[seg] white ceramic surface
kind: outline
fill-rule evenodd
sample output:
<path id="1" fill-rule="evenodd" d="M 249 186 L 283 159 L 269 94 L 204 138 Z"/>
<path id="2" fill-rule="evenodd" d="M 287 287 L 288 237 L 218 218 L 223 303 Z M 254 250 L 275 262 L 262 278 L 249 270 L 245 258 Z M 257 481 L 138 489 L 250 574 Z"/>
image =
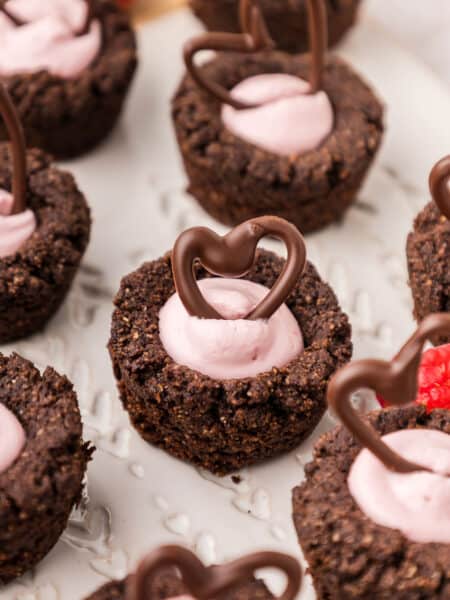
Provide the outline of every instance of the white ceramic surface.
<path id="1" fill-rule="evenodd" d="M 92 155 L 70 164 L 93 209 L 94 223 L 92 242 L 75 286 L 64 307 L 43 334 L 16 345 L 14 349 L 43 367 L 49 363 L 72 378 L 78 392 L 87 434 L 99 448 L 89 469 L 85 504 L 74 515 L 62 539 L 35 572 L 0 592 L 0 600 L 79 600 L 110 578 L 122 578 L 147 549 L 164 542 L 182 543 L 194 548 L 206 562 L 227 560 L 250 550 L 274 548 L 300 555 L 291 519 L 290 489 L 303 479 L 303 467 L 319 434 L 334 423 L 327 415 L 312 438 L 290 455 L 240 473 L 243 481 L 237 485 L 228 477 L 219 481 L 146 445 L 131 428 L 119 403 L 106 350 L 113 296 L 122 275 L 137 267 L 145 259 L 157 257 L 171 246 L 177 233 L 189 225 L 205 224 L 223 232 L 224 228 L 213 223 L 183 191 L 185 181 L 170 122 L 169 100 L 182 72 L 179 44 L 198 27 L 183 10 L 140 29 L 141 67 L 124 119 L 112 138 Z M 334 287 L 344 308 L 349 312 L 354 329 L 355 356 L 391 356 L 413 328 L 410 296 L 406 283 L 404 247 L 406 234 L 419 207 L 427 200 L 426 177 L 433 162 L 450 149 L 450 132 L 440 120 L 447 116 L 450 98 L 445 87 L 410 55 L 385 38 L 382 31 L 361 22 L 341 51 L 372 81 L 387 104 L 387 134 L 383 149 L 357 204 L 342 223 L 308 238 L 309 256 Z M 312 600 L 315 596 L 307 579 L 300 600 Z M 0 349 L 9 353 L 13 346 Z"/>

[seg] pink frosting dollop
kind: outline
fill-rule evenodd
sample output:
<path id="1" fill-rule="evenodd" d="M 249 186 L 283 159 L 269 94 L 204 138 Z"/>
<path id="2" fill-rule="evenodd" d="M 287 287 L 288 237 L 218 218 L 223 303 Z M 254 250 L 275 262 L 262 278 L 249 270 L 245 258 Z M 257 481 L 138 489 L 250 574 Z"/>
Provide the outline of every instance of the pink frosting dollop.
<path id="1" fill-rule="evenodd" d="M 261 148 L 278 155 L 285 156 L 299 155 L 318 148 L 332 131 L 334 118 L 332 105 L 326 93 L 322 90 L 314 94 L 309 94 L 310 87 L 309 83 L 299 78 L 286 74 L 262 74 L 245 79 L 230 91 L 235 99 L 252 104 L 262 104 L 255 108 L 238 110 L 228 105 L 222 106 L 222 120 L 226 128 L 235 135 Z"/>
<path id="2" fill-rule="evenodd" d="M 77 36 L 77 32 L 81 31 L 86 19 L 88 7 L 85 0 L 8 0 L 6 7 L 12 15 L 25 23 L 22 27 L 15 25 L 4 13 L 0 13 L 0 75 L 5 76 L 47 70 L 52 74 L 67 79 L 76 77 L 91 64 L 100 51 L 101 45 L 101 26 L 97 20 L 92 22 L 89 32 L 83 35 Z"/>
<path id="3" fill-rule="evenodd" d="M 34 213 L 29 208 L 21 213 L 13 215 L 10 214 L 13 202 L 13 196 L 8 192 L 4 190 L 0 190 L 0 258 L 14 254 L 32 234 L 36 228 L 36 219 Z"/>
<path id="4" fill-rule="evenodd" d="M 159 316 L 160 338 L 167 353 L 178 364 L 183 365 L 215 379 L 235 379 L 253 377 L 274 367 L 283 367 L 303 351 L 303 338 L 297 321 L 284 303 L 268 320 L 247 320 L 243 318 L 254 308 L 269 291 L 265 286 L 246 280 L 222 278 L 211 278 L 198 281 L 199 287 L 204 297 L 225 319 L 204 319 L 190 316 L 179 298 L 178 294 L 174 294 L 161 309 Z"/>
<path id="5" fill-rule="evenodd" d="M 434 430 L 413 429 L 398 431 L 381 437 L 385 443 L 407 459 L 430 469 L 434 472 L 419 471 L 407 474 L 399 474 L 387 469 L 367 448 L 361 451 L 352 465 L 348 479 L 348 485 L 351 494 L 364 514 L 377 524 L 399 530 L 412 542 L 450 544 L 450 457 L 450 435 Z"/>
<path id="6" fill-rule="evenodd" d="M 25 444 L 26 438 L 24 430 L 20 423 L 13 413 L 7 409 L 4 404 L 0 402 L 0 474 L 4 472 L 13 464 L 20 454 Z"/>

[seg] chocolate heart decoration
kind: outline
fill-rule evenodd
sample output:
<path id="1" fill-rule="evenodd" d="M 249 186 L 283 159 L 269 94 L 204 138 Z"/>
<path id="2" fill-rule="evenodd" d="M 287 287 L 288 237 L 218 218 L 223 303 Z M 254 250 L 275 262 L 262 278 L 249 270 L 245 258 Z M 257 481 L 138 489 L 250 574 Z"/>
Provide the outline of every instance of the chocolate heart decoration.
<path id="1" fill-rule="evenodd" d="M 93 4 L 95 0 L 84 0 L 88 6 L 88 8 L 85 23 L 81 29 L 77 34 L 77 36 L 81 36 L 86 34 L 89 32 L 91 24 L 93 18 L 94 8 Z M 8 0 L 3 0 L 0 9 L 15 25 L 19 27 L 27 24 L 22 21 L 10 12 L 5 6 Z"/>
<path id="2" fill-rule="evenodd" d="M 443 215 L 450 220 L 450 155 L 440 160 L 433 168 L 430 174 L 429 183 L 430 190 L 434 201 Z"/>
<path id="3" fill-rule="evenodd" d="M 423 347 L 426 341 L 438 334 L 450 335 L 450 313 L 435 313 L 425 318 L 414 333 L 391 362 L 379 360 L 366 360 L 354 361 L 336 373 L 330 382 L 327 394 L 328 403 L 334 410 L 346 427 L 360 443 L 371 451 L 388 469 L 401 473 L 428 470 L 427 468 L 404 459 L 385 444 L 374 429 L 360 418 L 359 413 L 352 407 L 351 398 L 353 393 L 362 388 L 368 388 L 377 392 L 391 405 L 400 406 L 413 402 L 417 394 L 417 379 Z"/>
<path id="4" fill-rule="evenodd" d="M 253 311 L 245 319 L 269 319 L 287 298 L 304 270 L 306 262 L 306 249 L 304 239 L 295 226 L 281 218 L 272 216 L 265 216 L 249 220 L 239 225 L 223 237 L 204 227 L 191 228 L 180 235 L 175 243 L 172 254 L 172 269 L 176 289 L 188 313 L 194 316 L 211 319 L 224 319 L 221 315 L 205 300 L 198 287 L 193 268 L 194 261 L 198 259 L 209 272 L 226 277 L 242 277 L 250 270 L 254 262 L 257 245 L 262 238 L 270 235 L 278 238 L 286 244 L 288 256 L 280 276 L 271 290 Z"/>
<path id="5" fill-rule="evenodd" d="M 182 579 L 192 596 L 198 600 L 209 600 L 239 584 L 244 584 L 249 582 L 257 569 L 274 567 L 284 572 L 287 577 L 287 584 L 285 590 L 278 600 L 294 600 L 300 588 L 302 579 L 302 572 L 299 563 L 293 558 L 284 554 L 273 552 L 261 552 L 248 555 L 237 560 L 223 565 L 207 567 L 189 550 L 176 546 L 163 546 L 152 552 L 141 562 L 136 572 L 129 580 L 126 591 L 126 600 L 149 600 L 152 581 L 160 569 L 170 567 L 177 567 L 181 574 Z"/>
<path id="6" fill-rule="evenodd" d="M 26 210 L 27 175 L 26 158 L 26 147 L 23 129 L 18 114 L 9 94 L 4 85 L 0 83 L 0 113 L 4 121 L 10 137 L 12 150 L 12 187 L 13 203 L 10 214 L 12 215 L 20 213 Z"/>
<path id="7" fill-rule="evenodd" d="M 199 51 L 208 50 L 231 52 L 254 53 L 275 48 L 275 44 L 269 33 L 262 14 L 256 0 L 240 0 L 240 19 L 242 34 L 236 34 L 220 32 L 207 33 L 191 39 L 185 44 L 183 53 L 186 67 L 191 76 L 197 84 L 221 102 L 229 105 L 236 109 L 256 108 L 258 104 L 250 104 L 233 98 L 229 91 L 217 82 L 208 80 L 202 71 L 195 63 L 195 56 Z M 323 68 L 328 42 L 326 11 L 324 0 L 307 0 L 312 64 L 310 79 L 310 93 L 315 93 L 321 88 Z"/>
<path id="8" fill-rule="evenodd" d="M 183 50 L 184 60 L 188 71 L 196 83 L 221 102 L 228 104 L 237 109 L 251 108 L 255 106 L 235 99 L 224 87 L 213 81 L 209 81 L 195 63 L 195 56 L 198 52 L 203 50 L 228 51 L 246 53 L 252 53 L 273 48 L 275 44 L 269 34 L 259 7 L 254 0 L 240 0 L 240 20 L 243 34 L 224 33 L 218 32 L 205 33 L 190 40 L 185 44 Z"/>
<path id="9" fill-rule="evenodd" d="M 85 23 L 83 27 L 77 35 L 78 36 L 86 35 L 89 32 L 94 15 L 94 0 L 85 0 L 87 5 L 87 10 Z"/>
<path id="10" fill-rule="evenodd" d="M 0 5 L 0 9 L 16 26 L 20 26 L 24 24 L 19 19 L 9 12 L 9 11 L 5 6 L 8 0 L 3 0 Z"/>

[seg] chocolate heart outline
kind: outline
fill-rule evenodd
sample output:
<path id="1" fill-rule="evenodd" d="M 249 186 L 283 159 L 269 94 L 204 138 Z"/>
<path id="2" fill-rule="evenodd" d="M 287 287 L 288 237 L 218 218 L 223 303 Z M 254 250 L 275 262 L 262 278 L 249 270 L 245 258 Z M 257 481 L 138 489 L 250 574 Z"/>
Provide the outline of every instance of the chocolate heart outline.
<path id="1" fill-rule="evenodd" d="M 248 583 L 257 569 L 268 568 L 272 567 L 284 572 L 287 578 L 287 582 L 284 592 L 277 600 L 294 600 L 301 587 L 302 579 L 302 570 L 297 560 L 288 555 L 275 552 L 258 552 L 244 556 L 234 561 L 220 565 L 207 567 L 188 549 L 173 545 L 166 545 L 158 548 L 146 556 L 140 563 L 134 575 L 129 578 L 126 589 L 126 600 L 148 600 L 148 592 L 154 578 L 160 569 L 167 567 L 176 567 L 180 572 L 189 593 L 197 600 L 208 600 L 242 583 Z"/>
<path id="2" fill-rule="evenodd" d="M 175 287 L 183 304 L 190 315 L 202 318 L 224 320 L 222 316 L 207 302 L 200 291 L 193 267 L 195 261 L 199 260 L 205 269 L 215 275 L 235 278 L 244 276 L 253 266 L 259 241 L 266 236 L 275 236 L 286 244 L 287 252 L 287 259 L 277 280 L 263 300 L 244 318 L 249 320 L 268 319 L 285 302 L 306 267 L 306 245 L 303 237 L 295 226 L 280 217 L 266 216 L 251 219 L 235 227 L 224 236 L 220 236 L 210 229 L 203 227 L 191 228 L 182 233 L 175 242 L 172 253 L 172 269 Z"/>
<path id="3" fill-rule="evenodd" d="M 12 14 L 9 11 L 5 6 L 8 0 L 2 0 L 0 4 L 0 11 L 4 13 L 16 26 L 22 26 L 23 22 Z"/>
<path id="4" fill-rule="evenodd" d="M 435 164 L 430 173 L 429 180 L 429 187 L 433 200 L 438 207 L 440 211 L 446 218 L 450 220 L 450 155 L 447 155 Z"/>
<path id="5" fill-rule="evenodd" d="M 392 360 L 388 361 L 369 359 L 354 361 L 341 369 L 332 377 L 327 390 L 327 401 L 345 426 L 360 444 L 368 449 L 389 469 L 399 473 L 409 473 L 419 471 L 430 471 L 425 467 L 407 460 L 388 447 L 382 440 L 374 428 L 360 418 L 359 414 L 353 407 L 351 401 L 352 394 L 362 388 L 371 389 L 378 393 L 392 406 L 402 406 L 413 402 L 416 398 L 418 386 L 418 371 L 425 342 L 436 335 L 450 335 L 450 313 L 435 313 L 426 317 Z"/>
<path id="6" fill-rule="evenodd" d="M 86 15 L 86 19 L 84 25 L 76 35 L 78 37 L 84 35 L 88 33 L 93 19 L 94 13 L 94 0 L 85 0 L 86 4 L 88 5 L 88 9 Z M 22 21 L 13 15 L 5 6 L 8 0 L 3 0 L 0 5 L 0 11 L 4 13 L 18 28 L 26 24 L 27 23 Z"/>
<path id="7" fill-rule="evenodd" d="M 12 152 L 12 187 L 13 202 L 10 215 L 14 215 L 24 212 L 27 207 L 26 196 L 27 198 L 27 161 L 25 135 L 18 113 L 12 101 L 11 97 L 4 84 L 0 82 L 0 114 L 4 122 L 9 135 Z"/>
<path id="8" fill-rule="evenodd" d="M 253 108 L 258 106 L 234 99 L 228 90 L 216 82 L 207 79 L 195 62 L 195 56 L 198 52 L 206 50 L 240 52 L 249 54 L 267 49 L 272 49 L 276 46 L 268 31 L 266 24 L 256 0 L 240 0 L 240 20 L 242 33 L 233 33 L 211 32 L 200 35 L 187 41 L 183 48 L 183 56 L 186 68 L 197 85 L 205 90 L 220 101 L 237 109 L 244 109 Z"/>
<path id="9" fill-rule="evenodd" d="M 239 8 L 242 33 L 238 34 L 215 32 L 206 33 L 191 39 L 184 46 L 183 51 L 184 61 L 188 72 L 197 85 L 205 90 L 219 101 L 239 110 L 259 107 L 261 104 L 252 104 L 238 100 L 224 87 L 215 81 L 209 81 L 195 62 L 195 55 L 202 50 L 210 50 L 226 52 L 232 52 L 253 53 L 276 48 L 276 44 L 271 37 L 257 0 L 240 0 Z M 328 27 L 324 0 L 307 0 L 308 21 L 312 66 L 309 80 L 310 86 L 309 93 L 313 94 L 320 90 L 322 85 L 323 72 L 328 44 Z"/>

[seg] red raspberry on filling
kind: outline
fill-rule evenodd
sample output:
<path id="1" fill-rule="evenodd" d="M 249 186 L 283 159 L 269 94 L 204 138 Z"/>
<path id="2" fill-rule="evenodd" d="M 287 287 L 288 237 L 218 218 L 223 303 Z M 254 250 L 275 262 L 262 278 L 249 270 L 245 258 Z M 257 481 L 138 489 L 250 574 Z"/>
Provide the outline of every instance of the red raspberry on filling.
<path id="1" fill-rule="evenodd" d="M 419 372 L 419 388 L 416 402 L 425 405 L 429 411 L 436 409 L 450 409 L 450 344 L 446 344 L 438 347 L 427 350 L 423 355 Z"/>
<path id="2" fill-rule="evenodd" d="M 418 376 L 418 393 L 416 398 L 416 402 L 425 406 L 429 412 L 435 409 L 450 409 L 450 344 L 446 344 L 428 350 L 423 353 Z M 383 398 L 377 395 L 377 399 L 382 407 L 388 406 Z"/>

